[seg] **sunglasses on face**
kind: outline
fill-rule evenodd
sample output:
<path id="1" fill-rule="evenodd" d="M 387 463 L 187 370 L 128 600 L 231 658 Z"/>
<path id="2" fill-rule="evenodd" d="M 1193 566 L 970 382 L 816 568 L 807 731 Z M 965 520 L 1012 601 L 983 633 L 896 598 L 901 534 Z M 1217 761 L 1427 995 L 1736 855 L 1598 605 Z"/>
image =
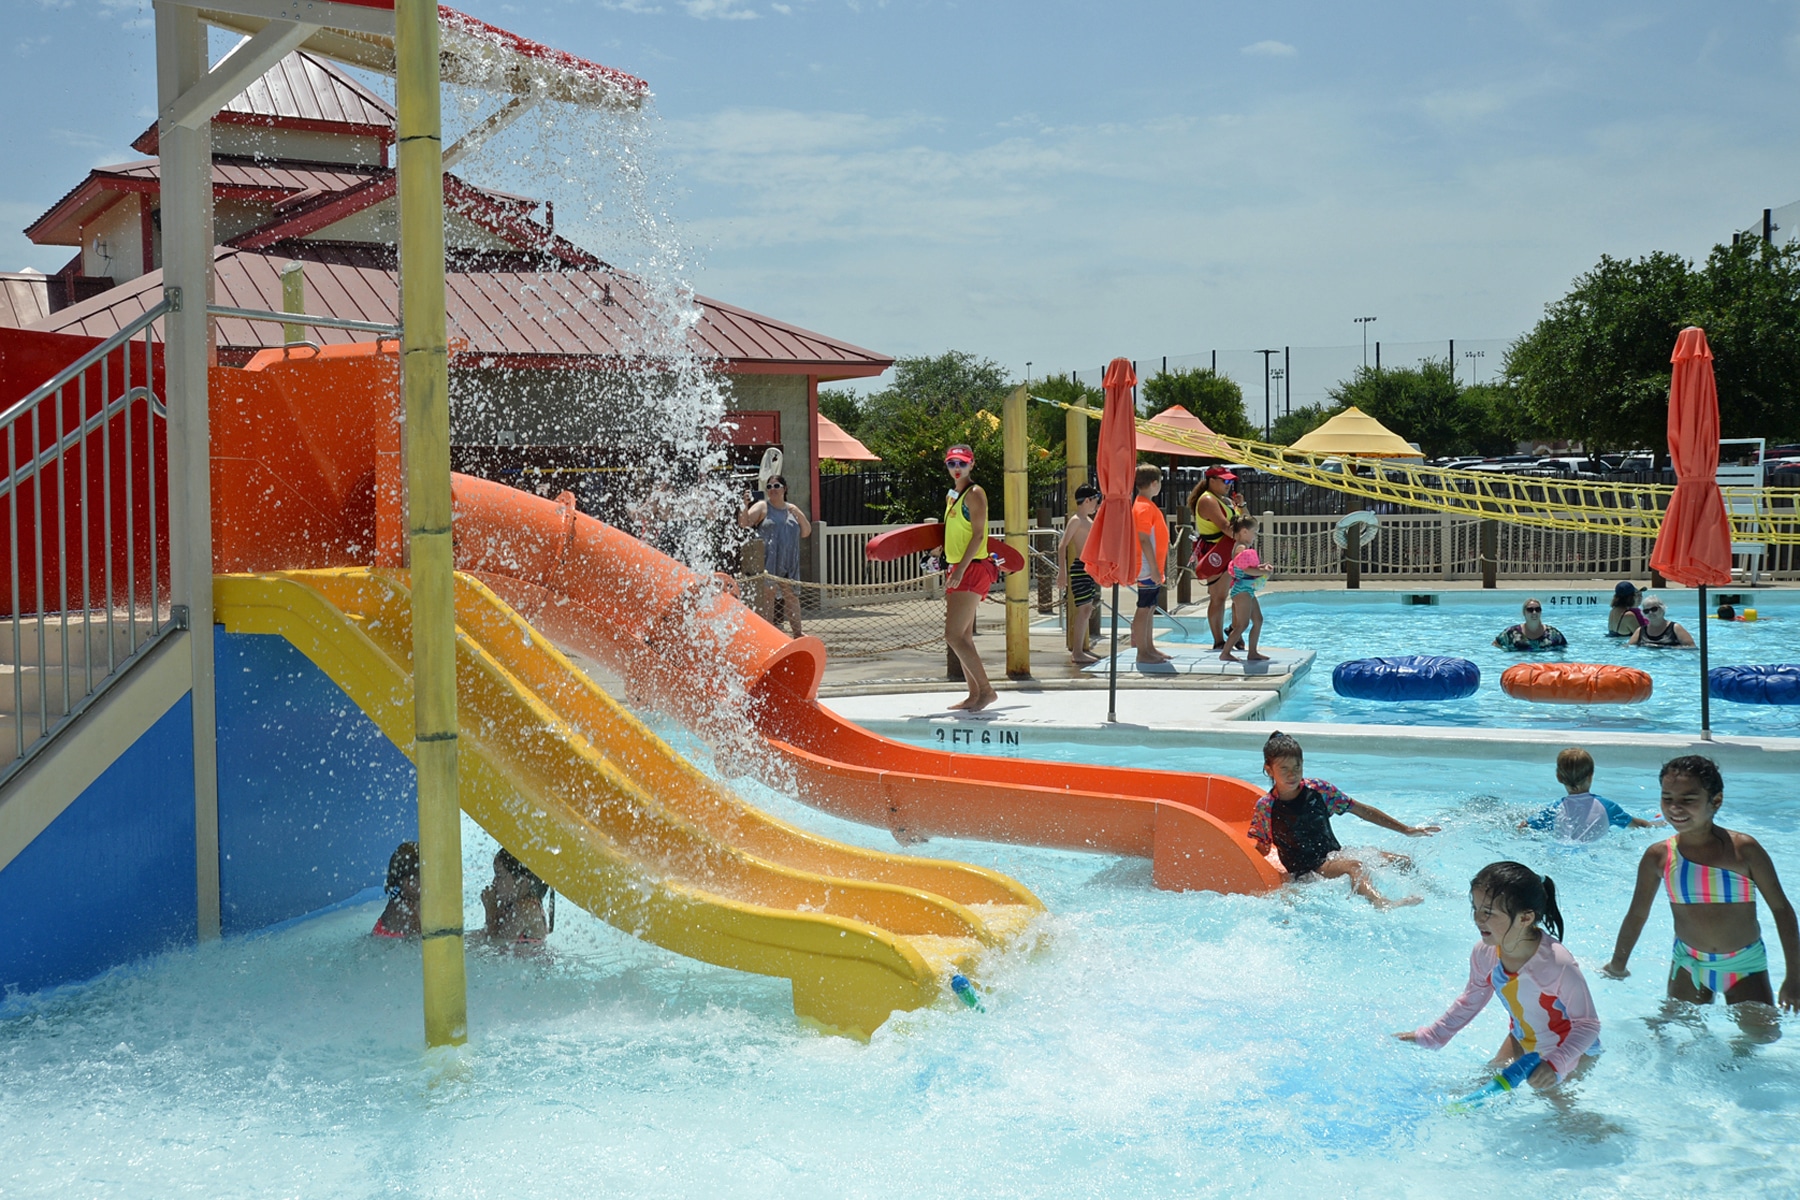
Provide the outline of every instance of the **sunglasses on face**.
<path id="1" fill-rule="evenodd" d="M 950 470 L 966 470 L 972 466 L 972 460 L 955 458 L 945 460 L 946 468 Z"/>
<path id="2" fill-rule="evenodd" d="M 1650 605 L 1644 607 L 1643 611 L 1647 614 L 1656 613 L 1662 613 L 1666 610 L 1660 605 Z"/>
<path id="3" fill-rule="evenodd" d="M 1541 606 L 1537 605 L 1525 605 L 1523 611 L 1530 613 L 1541 613 Z"/>

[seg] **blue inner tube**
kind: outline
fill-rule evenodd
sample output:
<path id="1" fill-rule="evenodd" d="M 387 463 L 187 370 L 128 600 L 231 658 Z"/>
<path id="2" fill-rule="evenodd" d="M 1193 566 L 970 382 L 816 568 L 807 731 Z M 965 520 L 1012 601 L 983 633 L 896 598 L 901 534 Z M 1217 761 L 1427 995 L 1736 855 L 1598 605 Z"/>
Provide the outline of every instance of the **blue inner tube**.
<path id="1" fill-rule="evenodd" d="M 1474 694 L 1480 686 L 1480 671 L 1476 664 L 1466 659 L 1442 656 L 1401 656 L 1360 659 L 1342 662 L 1333 670 L 1333 687 L 1338 694 L 1349 698 L 1391 702 L 1425 700 L 1429 701 L 1462 699 Z"/>
<path id="2" fill-rule="evenodd" d="M 1725 700 L 1739 703 L 1773 705 L 1800 705 L 1800 664 L 1777 664 L 1773 665 L 1735 665 L 1712 668 L 1707 675 L 1711 694 Z"/>

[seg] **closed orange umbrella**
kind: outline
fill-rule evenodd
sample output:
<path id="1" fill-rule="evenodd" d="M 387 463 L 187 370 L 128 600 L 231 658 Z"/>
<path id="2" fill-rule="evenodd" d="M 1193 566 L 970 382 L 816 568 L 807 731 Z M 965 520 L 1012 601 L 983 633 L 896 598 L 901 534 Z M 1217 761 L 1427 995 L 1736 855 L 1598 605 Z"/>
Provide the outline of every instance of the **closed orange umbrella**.
<path id="1" fill-rule="evenodd" d="M 1692 325 L 1680 332 L 1673 354 L 1667 431 L 1669 450 L 1678 481 L 1650 558 L 1650 568 L 1669 579 L 1698 588 L 1701 666 L 1702 734 L 1710 737 L 1706 586 L 1730 584 L 1732 577 L 1731 529 L 1716 479 L 1719 450 L 1719 418 L 1713 358 L 1703 330 Z"/>
<path id="2" fill-rule="evenodd" d="M 1089 573 L 1099 584 L 1112 586 L 1112 614 L 1108 720 L 1116 721 L 1116 683 L 1119 585 L 1136 581 L 1141 553 L 1132 515 L 1137 461 L 1135 404 L 1132 393 L 1137 381 L 1129 360 L 1121 357 L 1111 361 L 1104 378 L 1105 400 L 1098 443 L 1097 474 L 1102 500 L 1082 556 Z"/>
<path id="3" fill-rule="evenodd" d="M 1083 555 L 1089 574 L 1102 586 L 1136 582 L 1140 551 L 1131 514 L 1137 461 L 1135 406 L 1131 394 L 1137 380 L 1128 359 L 1114 358 L 1104 376 L 1105 399 L 1097 450 L 1097 476 L 1103 498 Z"/>

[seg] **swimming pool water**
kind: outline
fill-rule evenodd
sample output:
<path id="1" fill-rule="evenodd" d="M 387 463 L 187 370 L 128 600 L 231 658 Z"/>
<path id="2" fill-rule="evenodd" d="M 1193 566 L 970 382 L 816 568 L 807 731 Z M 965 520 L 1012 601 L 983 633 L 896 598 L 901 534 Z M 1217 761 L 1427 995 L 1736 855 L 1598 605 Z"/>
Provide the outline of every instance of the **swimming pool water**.
<path id="1" fill-rule="evenodd" d="M 1698 650 L 1632 648 L 1623 639 L 1605 637 L 1608 592 L 1541 593 L 1546 622 L 1559 628 L 1571 643 L 1566 651 L 1525 655 L 1494 648 L 1492 638 L 1519 619 L 1526 592 L 1422 592 L 1437 604 L 1406 604 L 1409 594 L 1373 591 L 1350 594 L 1340 591 L 1265 594 L 1265 644 L 1315 649 L 1317 658 L 1268 718 L 1297 722 L 1694 732 L 1700 728 Z M 1469 658 L 1482 670 L 1478 693 L 1461 701 L 1396 703 L 1348 699 L 1332 691 L 1332 670 L 1341 662 L 1359 658 L 1415 654 Z M 1509 666 L 1528 659 L 1621 664 L 1650 672 L 1654 683 L 1653 697 L 1641 704 L 1573 706 L 1537 704 L 1507 697 L 1500 687 L 1500 674 Z M 1709 622 L 1710 665 L 1800 662 L 1800 595 L 1746 591 L 1763 618 L 1755 622 Z M 1800 706 L 1741 705 L 1712 698 L 1711 727 L 1719 733 L 1755 736 L 1800 736 Z M 1662 593 L 1673 617 L 1698 638 L 1694 593 L 1679 590 Z M 1204 623 L 1185 618 L 1191 636 L 1206 637 Z"/>
<path id="2" fill-rule="evenodd" d="M 1417 871 L 1382 873 L 1381 888 L 1425 894 L 1423 906 L 1379 914 L 1338 885 L 1308 885 L 1261 898 L 1156 892 L 1145 862 L 972 842 L 931 842 L 918 851 L 979 862 L 1024 879 L 1049 906 L 1038 949 L 999 955 L 978 973 L 988 1011 L 977 1015 L 952 1002 L 892 1019 L 867 1046 L 808 1033 L 793 1021 L 785 983 L 696 964 L 634 940 L 563 904 L 546 954 L 530 959 L 470 953 L 471 1045 L 448 1073 L 421 1059 L 418 949 L 368 939 L 377 904 L 349 908 L 269 934 L 170 954 L 85 987 L 11 1004 L 0 1018 L 0 1194 L 120 1196 L 453 1195 L 1031 1196 L 1300 1194 L 1421 1197 L 1499 1188 L 1572 1196 L 1795 1195 L 1800 1175 L 1789 1149 L 1800 1099 L 1800 1044 L 1749 1045 L 1720 1010 L 1663 1013 L 1669 916 L 1659 904 L 1622 984 L 1599 980 L 1647 833 L 1621 833 L 1579 850 L 1513 834 L 1513 824 L 1559 791 L 1545 768 L 1313 755 L 1307 769 L 1408 821 L 1443 823 L 1442 836 L 1411 841 L 1341 817 L 1341 838 L 1414 852 Z M 1470 1115 L 1448 1115 L 1436 1098 L 1470 1090 L 1505 1031 L 1496 1006 L 1441 1052 L 1420 1051 L 1389 1036 L 1434 1019 L 1461 988 L 1474 939 L 1465 883 L 1483 863 L 1514 856 L 1553 874 L 1603 1017 L 1606 1054 L 1563 1113 L 1535 1094 L 1515 1096 Z M 1793 880 L 1800 870 L 1788 779 L 1728 775 L 1726 821 L 1761 838 Z M 1063 758 L 1255 774 L 1251 755 L 1083 745 L 1054 752 Z M 755 803 L 841 839 L 892 849 L 887 834 L 830 818 L 740 780 Z M 468 921 L 476 923 L 493 842 L 465 821 Z M 1634 812 L 1653 812 L 1654 778 L 1607 769 L 1596 787 Z"/>

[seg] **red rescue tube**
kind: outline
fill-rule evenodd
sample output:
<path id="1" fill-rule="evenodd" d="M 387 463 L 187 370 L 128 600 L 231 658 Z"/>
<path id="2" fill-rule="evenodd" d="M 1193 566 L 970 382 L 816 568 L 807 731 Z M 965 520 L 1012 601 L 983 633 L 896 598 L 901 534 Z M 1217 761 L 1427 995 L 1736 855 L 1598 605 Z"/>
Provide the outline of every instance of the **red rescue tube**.
<path id="1" fill-rule="evenodd" d="M 1502 691 L 1513 698 L 1539 703 L 1564 704 L 1626 704 L 1643 702 L 1651 696 L 1653 688 L 1652 676 L 1642 670 L 1610 664 L 1555 662 L 1526 662 L 1508 668 L 1501 676 Z"/>

